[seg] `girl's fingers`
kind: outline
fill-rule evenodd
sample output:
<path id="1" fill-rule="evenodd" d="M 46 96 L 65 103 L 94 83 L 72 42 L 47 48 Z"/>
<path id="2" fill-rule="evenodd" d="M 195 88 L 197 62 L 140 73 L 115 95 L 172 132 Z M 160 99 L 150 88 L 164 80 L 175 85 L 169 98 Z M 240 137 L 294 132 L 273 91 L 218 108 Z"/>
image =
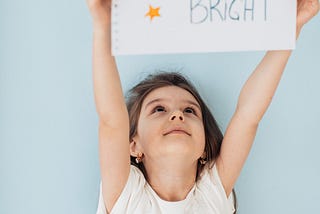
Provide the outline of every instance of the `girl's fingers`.
<path id="1" fill-rule="evenodd" d="M 94 22 L 97 23 L 105 24 L 110 22 L 111 12 L 111 0 L 86 0 L 87 2 L 88 7 L 92 16 Z"/>
<path id="2" fill-rule="evenodd" d="M 298 0 L 297 11 L 297 24 L 300 28 L 316 15 L 319 11 L 320 6 L 319 5 L 319 0 Z"/>

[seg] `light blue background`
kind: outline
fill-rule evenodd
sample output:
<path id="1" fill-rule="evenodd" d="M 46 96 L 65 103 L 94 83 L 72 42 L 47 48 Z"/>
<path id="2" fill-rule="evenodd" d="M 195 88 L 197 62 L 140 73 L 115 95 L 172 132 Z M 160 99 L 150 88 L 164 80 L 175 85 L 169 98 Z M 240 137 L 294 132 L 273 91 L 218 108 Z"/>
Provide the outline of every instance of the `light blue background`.
<path id="1" fill-rule="evenodd" d="M 54 1 L 42 0 L 25 1 L 11 0 L 0 0 L 0 174 L 0 214 L 26 213 L 31 214 L 91 214 L 96 212 L 100 178 L 98 156 L 98 120 L 94 105 L 91 67 L 92 39 L 91 19 L 84 0 L 58 0 Z M 307 25 L 301 35 L 295 51 L 290 59 L 278 90 L 269 109 L 261 122 L 254 145 L 236 186 L 239 202 L 239 214 L 287 214 L 319 213 L 320 189 L 319 145 L 320 102 L 319 97 L 320 81 L 320 15 Z M 182 69 L 193 81 L 211 108 L 223 131 L 233 112 L 241 86 L 263 56 L 264 52 L 240 52 L 236 53 L 223 53 L 120 57 L 117 60 L 125 91 L 141 79 L 145 73 L 158 69 Z"/>

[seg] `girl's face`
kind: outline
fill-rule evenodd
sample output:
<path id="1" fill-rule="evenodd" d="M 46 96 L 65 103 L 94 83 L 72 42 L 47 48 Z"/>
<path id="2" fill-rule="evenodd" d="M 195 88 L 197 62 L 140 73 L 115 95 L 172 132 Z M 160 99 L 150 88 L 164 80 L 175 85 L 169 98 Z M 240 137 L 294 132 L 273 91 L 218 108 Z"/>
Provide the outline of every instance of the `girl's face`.
<path id="1" fill-rule="evenodd" d="M 142 104 L 137 131 L 137 135 L 132 139 L 136 142 L 135 151 L 144 153 L 144 161 L 152 160 L 155 161 L 164 158 L 168 160 L 172 159 L 177 160 L 177 158 L 194 163 L 203 154 L 205 145 L 205 135 L 200 106 L 191 93 L 181 88 L 174 86 L 166 86 L 154 90 L 147 95 Z"/>

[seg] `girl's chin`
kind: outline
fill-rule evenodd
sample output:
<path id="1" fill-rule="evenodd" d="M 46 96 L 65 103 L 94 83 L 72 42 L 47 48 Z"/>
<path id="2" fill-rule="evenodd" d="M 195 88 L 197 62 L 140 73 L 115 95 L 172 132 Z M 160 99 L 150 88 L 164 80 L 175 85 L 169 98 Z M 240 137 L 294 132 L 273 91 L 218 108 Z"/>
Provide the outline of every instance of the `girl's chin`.
<path id="1" fill-rule="evenodd" d="M 193 146 L 190 142 L 175 140 L 171 140 L 173 141 L 167 142 L 161 146 L 161 151 L 169 154 L 178 155 L 189 155 L 195 152 L 195 148 L 193 143 Z M 160 153 L 160 149 L 159 147 L 159 151 Z"/>

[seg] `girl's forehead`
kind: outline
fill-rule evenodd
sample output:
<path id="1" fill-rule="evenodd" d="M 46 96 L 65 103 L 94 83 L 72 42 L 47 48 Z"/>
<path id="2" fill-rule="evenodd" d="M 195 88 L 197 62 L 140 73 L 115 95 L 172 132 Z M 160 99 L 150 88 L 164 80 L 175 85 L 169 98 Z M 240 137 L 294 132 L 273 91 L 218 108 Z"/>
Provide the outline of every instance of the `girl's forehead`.
<path id="1" fill-rule="evenodd" d="M 156 101 L 169 101 L 167 102 L 173 101 L 184 102 L 182 101 L 188 102 L 192 102 L 198 105 L 200 105 L 199 104 L 193 95 L 188 91 L 182 88 L 175 86 L 166 86 L 159 88 L 155 89 L 148 94 L 145 98 L 143 102 L 143 106 L 148 105 L 149 102 Z"/>

